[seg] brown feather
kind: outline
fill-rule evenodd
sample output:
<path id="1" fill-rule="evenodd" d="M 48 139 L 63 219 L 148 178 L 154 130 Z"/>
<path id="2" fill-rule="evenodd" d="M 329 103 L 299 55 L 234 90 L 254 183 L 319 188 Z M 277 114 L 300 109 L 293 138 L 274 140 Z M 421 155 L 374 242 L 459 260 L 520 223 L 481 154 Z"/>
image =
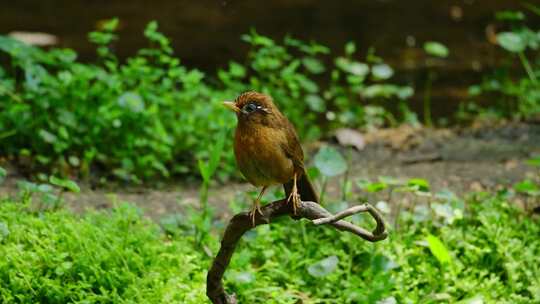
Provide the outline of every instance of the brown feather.
<path id="1" fill-rule="evenodd" d="M 316 193 L 305 172 L 303 161 L 304 157 L 300 142 L 293 126 L 274 104 L 270 96 L 255 92 L 247 92 L 242 94 L 235 99 L 235 105 L 239 109 L 237 113 L 238 123 L 235 134 L 234 149 L 238 167 L 247 180 L 255 186 L 267 186 L 277 184 L 283 184 L 287 197 L 292 187 L 292 180 L 295 173 L 298 177 L 297 186 L 301 199 L 318 202 Z M 260 110 L 249 113 L 241 111 L 248 103 L 253 103 L 260 107 Z"/>

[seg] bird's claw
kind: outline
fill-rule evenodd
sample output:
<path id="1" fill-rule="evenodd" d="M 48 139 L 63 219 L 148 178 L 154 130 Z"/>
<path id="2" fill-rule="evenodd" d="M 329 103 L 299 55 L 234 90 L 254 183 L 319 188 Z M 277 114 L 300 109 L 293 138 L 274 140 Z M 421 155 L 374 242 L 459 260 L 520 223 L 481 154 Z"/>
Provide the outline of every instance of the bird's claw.
<path id="1" fill-rule="evenodd" d="M 253 227 L 255 227 L 255 223 L 256 213 L 257 212 L 262 216 L 263 214 L 258 201 L 256 201 L 253 205 L 250 211 L 250 215 L 252 222 Z"/>
<path id="2" fill-rule="evenodd" d="M 300 196 L 297 191 L 296 185 L 294 185 L 292 190 L 288 198 L 287 197 L 287 202 L 291 201 L 292 199 L 293 209 L 293 214 L 296 215 L 297 215 L 297 209 L 300 204 Z"/>

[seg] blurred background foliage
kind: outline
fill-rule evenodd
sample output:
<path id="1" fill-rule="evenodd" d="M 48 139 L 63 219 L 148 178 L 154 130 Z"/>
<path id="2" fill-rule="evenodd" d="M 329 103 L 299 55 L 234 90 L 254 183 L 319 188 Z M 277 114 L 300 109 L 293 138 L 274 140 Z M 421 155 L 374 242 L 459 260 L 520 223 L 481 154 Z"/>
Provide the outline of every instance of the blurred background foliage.
<path id="1" fill-rule="evenodd" d="M 118 56 L 120 19 L 100 21 L 98 30 L 90 33 L 87 38 L 95 47 L 97 58 L 90 61 L 80 60 L 77 52 L 69 48 L 53 48 L 43 49 L 25 44 L 7 36 L 0 36 L 0 51 L 5 64 L 0 69 L 0 152 L 30 170 L 95 180 L 103 177 L 135 182 L 159 178 L 198 176 L 197 162 L 210 159 L 209 148 L 222 137 L 229 136 L 236 120 L 220 106 L 220 101 L 234 98 L 240 91 L 259 90 L 272 95 L 280 107 L 294 124 L 303 140 L 309 141 L 328 136 L 335 128 L 348 127 L 370 130 L 401 124 L 446 125 L 450 122 L 468 123 L 478 118 L 497 118 L 526 119 L 537 117 L 540 111 L 539 56 L 540 35 L 534 21 L 538 19 L 538 7 L 528 3 L 523 9 L 494 12 L 492 20 L 483 26 L 497 25 L 497 32 L 490 33 L 502 61 L 482 74 L 482 78 L 469 84 L 468 93 L 457 100 L 443 102 L 436 97 L 447 74 L 448 61 L 461 54 L 461 49 L 453 49 L 441 41 L 426 40 L 422 47 L 425 75 L 418 81 L 396 76 L 396 68 L 384 61 L 375 48 L 362 46 L 362 53 L 358 49 L 358 44 L 350 40 L 334 50 L 322 44 L 285 35 L 279 40 L 258 33 L 254 27 L 234 42 L 246 49 L 245 57 L 205 72 L 187 65 L 175 56 L 171 40 L 159 30 L 156 21 L 149 22 L 144 30 L 145 45 L 127 57 Z M 226 153 L 217 173 L 218 180 L 227 180 L 235 171 L 231 153 Z M 450 15 L 459 22 L 458 6 L 451 6 Z M 456 111 L 434 114 L 450 104 Z M 230 151 L 230 141 L 226 141 L 222 151 Z M 472 67 L 482 62 L 472 60 Z M 414 106 L 420 98 L 422 107 Z"/>
<path id="2" fill-rule="evenodd" d="M 339 126 L 364 127 L 380 127 L 400 121 L 412 115 L 404 102 L 413 94 L 413 88 L 390 83 L 394 70 L 372 53 L 364 63 L 353 59 L 357 47 L 351 42 L 346 44 L 342 55 L 336 56 L 330 65 L 323 63 L 332 57 L 328 48 L 315 42 L 308 43 L 287 36 L 281 43 L 259 34 L 254 29 L 241 39 L 252 47 L 244 64 L 232 60 L 227 68 L 218 70 L 216 75 L 206 75 L 199 70 L 186 67 L 173 55 L 169 39 L 158 31 L 156 22 L 149 23 L 144 32 L 149 46 L 138 51 L 136 55 L 123 61 L 117 58 L 111 46 L 118 37 L 115 31 L 119 20 L 113 19 L 103 24 L 103 30 L 89 33 L 89 39 L 97 46 L 98 62 L 90 64 L 77 61 L 77 55 L 72 49 L 55 49 L 48 51 L 26 45 L 8 37 L 0 37 L 0 50 L 10 57 L 10 66 L 1 70 L 4 76 L 0 84 L 5 102 L 0 116 L 2 148 L 8 155 L 31 158 L 34 169 L 43 169 L 64 175 L 80 174 L 83 178 L 95 171 L 131 181 L 193 173 L 198 158 L 208 158 L 209 147 L 220 137 L 229 136 L 236 119 L 221 106 L 223 100 L 235 98 L 240 91 L 257 90 L 271 94 L 282 110 L 296 126 L 301 137 L 307 140 L 319 138 L 331 128 Z M 220 169 L 220 178 L 225 179 L 233 172 L 233 164 L 228 153 L 226 161 Z M 388 102 L 400 103 L 403 112 L 396 116 L 382 106 Z M 365 100 L 365 106 L 354 105 L 360 99 Z M 221 149 L 230 150 L 230 141 Z"/>

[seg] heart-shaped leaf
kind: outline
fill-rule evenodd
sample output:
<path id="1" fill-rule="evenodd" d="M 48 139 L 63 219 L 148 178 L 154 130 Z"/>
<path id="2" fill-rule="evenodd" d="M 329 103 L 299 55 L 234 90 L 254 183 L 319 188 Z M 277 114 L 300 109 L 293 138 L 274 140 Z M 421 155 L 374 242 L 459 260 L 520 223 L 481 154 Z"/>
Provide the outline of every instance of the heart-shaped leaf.
<path id="1" fill-rule="evenodd" d="M 392 77 L 394 73 L 394 71 L 389 65 L 385 64 L 377 64 L 372 67 L 372 72 L 373 76 L 377 79 L 383 80 L 388 79 Z"/>
<path id="2" fill-rule="evenodd" d="M 345 160 L 341 154 L 334 148 L 327 146 L 320 149 L 316 155 L 314 159 L 315 166 L 317 167 L 322 174 L 328 177 L 336 176 L 344 173 L 347 169 L 347 165 Z"/>
<path id="3" fill-rule="evenodd" d="M 497 34 L 497 41 L 500 46 L 506 50 L 510 52 L 515 53 L 523 52 L 527 46 L 527 42 L 523 39 L 523 37 L 515 33 L 511 32 L 504 32 Z"/>
<path id="4" fill-rule="evenodd" d="M 334 271 L 337 267 L 339 260 L 337 256 L 330 256 L 315 263 L 308 267 L 308 273 L 314 277 L 322 277 L 326 276 Z"/>

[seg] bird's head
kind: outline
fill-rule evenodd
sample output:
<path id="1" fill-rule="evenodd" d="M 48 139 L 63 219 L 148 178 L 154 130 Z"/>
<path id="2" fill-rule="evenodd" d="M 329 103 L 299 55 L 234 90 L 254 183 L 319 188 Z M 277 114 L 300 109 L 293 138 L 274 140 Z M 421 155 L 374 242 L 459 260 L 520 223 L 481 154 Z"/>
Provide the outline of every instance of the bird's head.
<path id="1" fill-rule="evenodd" d="M 265 124 L 273 119 L 281 116 L 281 114 L 273 102 L 271 97 L 265 94 L 252 91 L 251 91 L 240 94 L 234 101 L 225 101 L 224 105 L 236 113 L 239 121 L 242 122 L 252 122 Z"/>

